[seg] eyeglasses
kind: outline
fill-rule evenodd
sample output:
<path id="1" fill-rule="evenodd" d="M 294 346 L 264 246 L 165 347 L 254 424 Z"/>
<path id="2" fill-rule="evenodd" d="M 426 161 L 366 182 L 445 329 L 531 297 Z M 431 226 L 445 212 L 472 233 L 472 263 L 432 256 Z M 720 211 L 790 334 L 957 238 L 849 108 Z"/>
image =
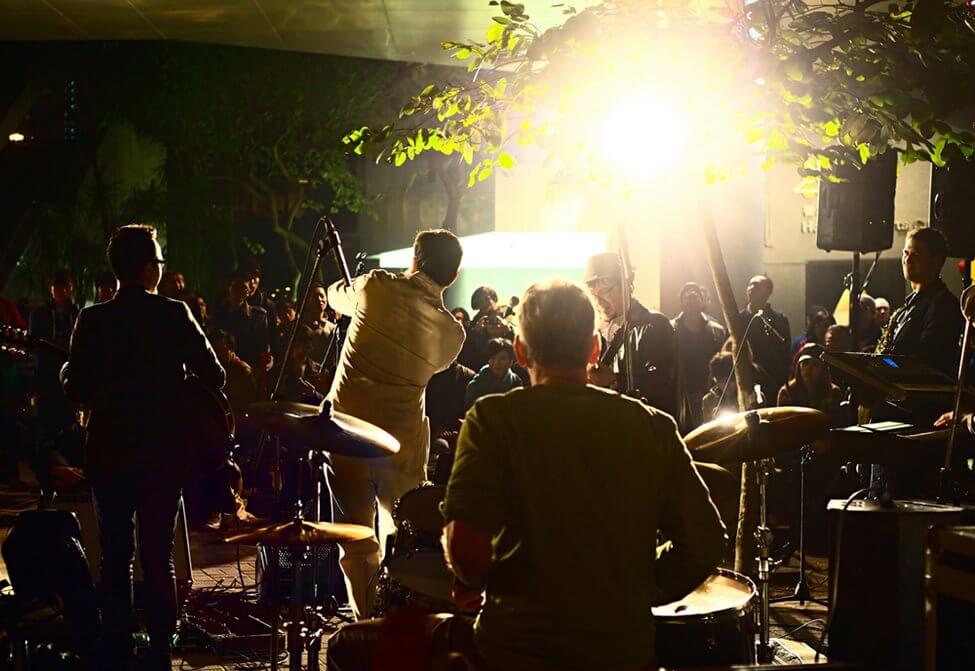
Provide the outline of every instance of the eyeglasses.
<path id="1" fill-rule="evenodd" d="M 589 291 L 596 297 L 602 298 L 607 296 L 620 286 L 619 281 L 606 279 L 599 279 L 588 284 Z"/>

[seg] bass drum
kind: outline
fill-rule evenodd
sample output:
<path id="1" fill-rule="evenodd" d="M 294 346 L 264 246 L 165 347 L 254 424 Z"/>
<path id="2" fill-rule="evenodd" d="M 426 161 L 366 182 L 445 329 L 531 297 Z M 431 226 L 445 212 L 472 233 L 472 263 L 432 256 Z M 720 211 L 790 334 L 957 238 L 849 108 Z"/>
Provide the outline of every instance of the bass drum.
<path id="1" fill-rule="evenodd" d="M 755 627 L 752 603 L 757 593 L 754 583 L 747 577 L 730 570 L 718 570 L 695 590 L 679 601 L 652 608 L 655 623 L 657 664 L 664 667 L 704 667 L 755 663 Z"/>

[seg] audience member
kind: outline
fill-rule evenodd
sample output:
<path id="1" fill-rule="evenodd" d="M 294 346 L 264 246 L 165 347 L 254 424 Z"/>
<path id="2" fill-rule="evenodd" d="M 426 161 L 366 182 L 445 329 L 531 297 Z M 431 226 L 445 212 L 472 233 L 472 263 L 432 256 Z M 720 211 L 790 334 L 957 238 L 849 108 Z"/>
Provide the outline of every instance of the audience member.
<path id="1" fill-rule="evenodd" d="M 498 297 L 495 289 L 488 286 L 482 286 L 475 290 L 471 299 L 471 306 L 476 311 L 475 315 L 470 321 L 468 328 L 468 335 L 458 359 L 464 365 L 474 370 L 480 370 L 488 361 L 487 344 L 491 339 L 500 338 L 510 340 L 514 339 L 514 330 L 511 324 L 504 319 L 503 312 L 497 301 Z"/>
<path id="2" fill-rule="evenodd" d="M 874 297 L 875 307 L 875 319 L 878 326 L 881 330 L 885 327 L 889 319 L 891 306 L 888 300 L 882 297 Z"/>
<path id="3" fill-rule="evenodd" d="M 330 376 L 323 380 L 319 364 L 311 358 L 314 336 L 312 331 L 308 326 L 298 325 L 290 358 L 286 360 L 282 358 L 280 360 L 285 366 L 283 379 L 278 389 L 277 400 L 307 403 L 320 403 L 332 380 Z M 279 370 L 276 367 L 272 374 L 272 379 L 276 379 Z"/>
<path id="4" fill-rule="evenodd" d="M 774 399 L 780 387 L 789 379 L 791 361 L 790 352 L 791 334 L 789 322 L 785 315 L 774 310 L 769 303 L 774 287 L 772 280 L 766 275 L 756 275 L 750 279 L 746 289 L 747 297 L 747 305 L 739 314 L 739 333 L 748 332 L 747 341 L 750 346 L 754 364 L 762 369 L 766 375 L 759 382 L 766 399 Z"/>
<path id="5" fill-rule="evenodd" d="M 227 288 L 223 303 L 213 314 L 212 328 L 224 330 L 234 336 L 237 354 L 250 365 L 258 381 L 259 389 L 266 380 L 266 373 L 271 367 L 273 360 L 270 351 L 270 335 L 267 324 L 267 316 L 263 308 L 251 306 L 247 301 L 248 280 L 238 272 L 231 280 Z"/>
<path id="6" fill-rule="evenodd" d="M 827 351 L 834 352 L 847 352 L 852 350 L 852 336 L 848 326 L 835 324 L 830 326 L 827 330 L 824 346 Z"/>
<path id="7" fill-rule="evenodd" d="M 831 382 L 828 368 L 815 352 L 819 347 L 815 345 L 808 345 L 800 352 L 794 376 L 778 391 L 777 406 L 798 406 L 816 409 L 828 414 L 834 426 L 841 426 L 843 422 L 843 415 L 840 405 L 842 397 L 840 388 Z"/>
<path id="8" fill-rule="evenodd" d="M 469 313 L 464 307 L 455 307 L 452 311 L 452 315 L 464 326 L 465 330 L 469 330 L 471 323 L 471 318 Z"/>
<path id="9" fill-rule="evenodd" d="M 727 332 L 723 326 L 704 312 L 708 296 L 705 288 L 694 282 L 688 282 L 681 290 L 680 295 L 681 313 L 674 319 L 673 323 L 676 334 L 685 394 L 690 412 L 690 418 L 686 428 L 693 428 L 701 424 L 703 419 L 701 402 L 709 387 L 710 378 L 709 369 L 709 361 L 721 348 L 727 337 Z"/>
<path id="10" fill-rule="evenodd" d="M 173 299 L 177 299 L 182 292 L 186 290 L 186 283 L 184 275 L 178 271 L 166 271 L 161 277 L 157 291 L 161 295 Z"/>
<path id="11" fill-rule="evenodd" d="M 490 394 L 504 393 L 514 388 L 523 386 L 521 378 L 510 369 L 515 360 L 514 350 L 511 342 L 500 338 L 489 340 L 484 350 L 488 358 L 488 363 L 480 369 L 467 386 L 465 396 L 465 408 L 470 408 L 478 398 Z"/>
<path id="12" fill-rule="evenodd" d="M 35 385 L 37 396 L 37 413 L 38 427 L 36 442 L 39 449 L 57 449 L 62 440 L 67 438 L 65 431 L 75 423 L 75 406 L 66 396 L 60 385 L 59 376 L 65 357 L 47 349 L 39 349 L 36 354 Z M 69 347 L 71 335 L 80 309 L 73 301 L 75 286 L 70 271 L 62 269 L 55 272 L 49 286 L 50 300 L 31 312 L 29 320 L 29 330 L 32 335 L 44 338 L 66 351 Z"/>
<path id="13" fill-rule="evenodd" d="M 859 336 L 857 339 L 857 344 L 860 351 L 867 352 L 873 352 L 880 337 L 882 330 L 877 321 L 875 300 L 867 294 L 862 294 L 860 300 L 858 318 L 858 328 Z"/>
<path id="14" fill-rule="evenodd" d="M 827 329 L 835 322 L 831 314 L 824 306 L 814 305 L 807 310 L 805 321 L 805 332 L 793 339 L 791 347 L 791 354 L 793 362 L 792 368 L 794 369 L 799 350 L 807 343 L 814 343 L 824 347 Z"/>
<path id="15" fill-rule="evenodd" d="M 257 387 L 251 366 L 242 360 L 236 353 L 236 345 L 234 336 L 228 331 L 219 329 L 212 332 L 209 338 L 219 361 L 226 372 L 226 381 L 223 389 L 238 422 L 243 418 L 249 405 L 257 400 Z"/>
<path id="16" fill-rule="evenodd" d="M 113 298 L 118 288 L 118 281 L 110 271 L 106 271 L 95 277 L 95 290 L 96 288 L 95 299 L 95 303 L 103 303 Z"/>
<path id="17" fill-rule="evenodd" d="M 426 413 L 430 423 L 431 437 L 436 438 L 444 434 L 458 431 L 467 409 L 465 398 L 468 385 L 475 376 L 475 372 L 455 360 L 448 368 L 434 375 L 428 384 L 425 394 Z"/>
<path id="18" fill-rule="evenodd" d="M 188 291 L 185 291 L 180 294 L 179 299 L 188 305 L 191 313 L 198 324 L 204 332 L 210 333 L 211 320 L 207 304 L 202 294 Z"/>
<path id="19" fill-rule="evenodd" d="M 335 323 L 329 319 L 327 294 L 325 287 L 316 284 L 311 288 L 303 318 L 303 325 L 309 329 L 311 340 L 311 347 L 309 357 L 320 365 L 328 354 L 329 364 L 336 359 L 339 353 L 335 351 L 329 351 L 333 333 L 336 327 Z M 283 346 L 287 344 L 286 339 Z"/>
<path id="20" fill-rule="evenodd" d="M 737 413 L 739 409 L 734 364 L 734 354 L 729 351 L 723 351 L 714 355 L 709 362 L 709 369 L 711 381 L 711 386 L 702 399 L 702 419 L 704 423 L 711 421 L 726 413 Z M 754 395 L 750 395 L 748 402 L 750 407 L 755 401 Z"/>
<path id="21" fill-rule="evenodd" d="M 243 264 L 240 273 L 247 280 L 248 303 L 255 307 L 259 307 L 265 310 L 268 320 L 268 325 L 269 329 L 273 329 L 276 321 L 276 309 L 275 302 L 263 291 L 260 288 L 262 278 L 260 265 L 254 260 Z"/>

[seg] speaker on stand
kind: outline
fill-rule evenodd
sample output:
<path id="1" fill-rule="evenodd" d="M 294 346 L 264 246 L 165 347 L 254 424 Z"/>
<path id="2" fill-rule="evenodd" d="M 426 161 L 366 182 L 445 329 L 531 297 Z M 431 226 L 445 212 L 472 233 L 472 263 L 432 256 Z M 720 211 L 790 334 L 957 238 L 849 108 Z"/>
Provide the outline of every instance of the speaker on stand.
<path id="1" fill-rule="evenodd" d="M 852 268 L 849 285 L 850 295 L 850 328 L 853 339 L 853 350 L 859 349 L 857 315 L 861 291 L 860 266 L 860 254 L 868 252 L 878 252 L 889 249 L 893 244 L 894 209 L 897 169 L 897 153 L 891 149 L 882 155 L 870 160 L 860 169 L 850 165 L 837 166 L 835 176 L 845 181 L 835 182 L 821 179 L 818 206 L 817 247 L 827 251 L 839 250 L 853 252 Z"/>
<path id="2" fill-rule="evenodd" d="M 963 286 L 968 286 L 971 282 L 971 265 L 975 255 L 975 162 L 966 160 L 956 151 L 951 149 L 948 155 L 948 163 L 942 167 L 932 166 L 931 185 L 930 218 L 931 226 L 939 230 L 945 235 L 948 245 L 948 256 L 964 260 Z"/>

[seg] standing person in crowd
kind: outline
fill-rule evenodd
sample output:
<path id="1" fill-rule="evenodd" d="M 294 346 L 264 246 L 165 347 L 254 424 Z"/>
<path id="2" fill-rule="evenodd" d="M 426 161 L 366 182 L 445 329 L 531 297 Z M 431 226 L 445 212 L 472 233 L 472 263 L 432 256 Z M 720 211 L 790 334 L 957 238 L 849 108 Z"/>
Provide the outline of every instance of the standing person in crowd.
<path id="1" fill-rule="evenodd" d="M 671 418 L 630 398 L 588 385 L 587 366 L 597 362 L 600 345 L 593 306 L 582 287 L 557 280 L 530 286 L 521 302 L 520 333 L 515 345 L 518 358 L 531 371 L 532 387 L 479 400 L 465 418 L 443 506 L 447 557 L 454 573 L 453 596 L 460 611 L 480 611 L 475 621 L 465 615 L 428 617 L 432 649 L 459 653 L 476 668 L 508 671 L 654 669 L 654 621 L 648 607 L 680 599 L 704 581 L 721 558 L 726 541 L 722 524 Z M 383 622 L 373 621 L 343 627 L 329 642 L 327 668 L 331 671 L 363 671 L 374 667 Z M 586 585 L 612 617 L 580 618 L 577 585 Z M 670 550 L 657 554 L 658 529 L 671 543 Z M 578 530 L 584 528 L 601 529 L 598 543 Z"/>
<path id="2" fill-rule="evenodd" d="M 468 386 L 475 376 L 475 372 L 455 360 L 444 370 L 431 377 L 425 395 L 426 412 L 430 425 L 432 438 L 437 438 L 444 434 L 458 431 L 467 409 L 465 398 Z"/>
<path id="3" fill-rule="evenodd" d="M 471 306 L 476 311 L 467 328 L 467 339 L 459 359 L 465 365 L 476 371 L 481 369 L 487 362 L 488 356 L 486 350 L 487 342 L 495 338 L 502 338 L 511 341 L 514 337 L 514 331 L 511 325 L 504 318 L 504 311 L 498 303 L 498 296 L 496 290 L 489 286 L 481 286 L 474 291 L 471 298 Z"/>
<path id="4" fill-rule="evenodd" d="M 187 304 L 194 318 L 205 333 L 209 333 L 211 321 L 207 303 L 202 294 L 190 291 L 184 291 L 179 295 L 178 299 Z"/>
<path id="5" fill-rule="evenodd" d="M 108 260 L 121 285 L 115 299 L 82 310 L 71 340 L 70 358 L 62 373 L 63 386 L 72 400 L 92 408 L 85 445 L 85 472 L 93 487 L 100 535 L 104 630 L 101 642 L 103 658 L 97 668 L 112 671 L 132 668 L 134 619 L 132 598 L 135 521 L 137 517 L 150 644 L 145 670 L 171 669 L 171 647 L 176 628 L 178 609 L 172 550 L 185 463 L 173 456 L 187 436 L 170 401 L 180 393 L 187 369 L 213 390 L 223 387 L 226 375 L 209 343 L 185 304 L 155 294 L 164 263 L 154 227 L 134 225 L 116 229 L 108 246 Z"/>
<path id="6" fill-rule="evenodd" d="M 118 288 L 118 282 L 114 275 L 109 271 L 98 274 L 95 280 L 95 303 L 102 303 L 106 302 L 114 297 Z"/>
<path id="7" fill-rule="evenodd" d="M 709 363 L 711 359 L 721 348 L 727 338 L 727 332 L 723 326 L 704 312 L 708 302 L 706 289 L 695 282 L 687 282 L 681 290 L 680 295 L 681 312 L 673 322 L 676 335 L 685 392 L 690 413 L 688 429 L 696 427 L 703 422 L 702 400 L 709 387 L 710 378 Z"/>
<path id="8" fill-rule="evenodd" d="M 769 303 L 774 287 L 772 280 L 766 275 L 756 275 L 750 279 L 746 289 L 747 305 L 739 314 L 739 332 L 743 333 L 748 330 L 747 341 L 750 347 L 754 363 L 764 371 L 765 375 L 761 383 L 763 394 L 769 402 L 776 397 L 778 390 L 790 376 L 791 361 L 790 352 L 791 334 L 789 322 L 785 315 L 774 310 Z"/>
<path id="9" fill-rule="evenodd" d="M 285 370 L 276 400 L 316 404 L 321 402 L 330 385 L 331 377 L 323 380 L 319 363 L 312 359 L 313 334 L 310 328 L 303 325 L 298 325 L 294 343 L 289 359 L 279 358 L 279 365 L 285 365 Z M 275 380 L 278 372 L 277 366 L 272 372 L 271 378 Z"/>
<path id="10" fill-rule="evenodd" d="M 266 386 L 267 371 L 271 368 L 273 361 L 270 351 L 270 333 L 268 329 L 267 315 L 263 308 L 253 306 L 247 303 L 248 289 L 248 279 L 239 271 L 234 274 L 227 288 L 223 305 L 212 314 L 212 328 L 226 331 L 235 337 L 237 355 L 251 366 L 258 383 L 259 390 L 264 390 Z"/>
<path id="11" fill-rule="evenodd" d="M 325 287 L 316 284 L 312 288 L 303 317 L 302 325 L 308 328 L 311 338 L 311 348 L 309 356 L 318 363 L 322 362 L 328 350 L 336 324 L 329 319 L 328 309 L 329 303 Z M 337 352 L 330 352 L 330 358 L 337 356 Z M 281 346 L 287 346 L 286 339 Z"/>
<path id="12" fill-rule="evenodd" d="M 889 302 L 886 298 L 880 297 L 874 297 L 875 307 L 875 320 L 877 325 L 882 332 L 889 320 L 891 307 Z"/>
<path id="13" fill-rule="evenodd" d="M 401 443 L 396 456 L 380 459 L 360 459 L 332 455 L 337 521 L 374 527 L 377 499 L 379 515 L 379 537 L 342 545 L 341 562 L 356 619 L 370 614 L 382 543 L 393 528 L 391 509 L 396 500 L 425 479 L 430 435 L 424 409 L 424 392 L 431 377 L 456 359 L 465 338 L 464 330 L 443 304 L 443 293 L 456 279 L 462 256 L 461 244 L 454 234 L 443 229 L 419 232 L 414 243 L 414 258 L 410 272 L 395 275 L 379 269 L 355 278 L 351 287 L 340 281 L 328 288 L 328 301 L 339 312 L 352 318 L 332 387 L 327 397 L 337 411 L 350 413 L 389 432 Z"/>
<path id="14" fill-rule="evenodd" d="M 830 326 L 827 330 L 824 347 L 828 352 L 847 352 L 851 350 L 852 346 L 852 336 L 848 326 L 835 324 Z"/>
<path id="15" fill-rule="evenodd" d="M 616 253 L 603 253 L 588 258 L 584 272 L 584 281 L 599 310 L 600 318 L 598 329 L 604 347 L 599 360 L 590 371 L 590 383 L 602 387 L 611 388 L 638 398 L 642 397 L 652 406 L 678 418 L 680 401 L 677 370 L 677 343 L 674 328 L 663 314 L 647 309 L 632 294 L 633 277 L 629 278 L 631 295 L 630 306 L 624 306 L 621 279 L 621 263 Z M 625 307 L 628 313 L 630 342 L 634 355 L 633 368 L 634 380 L 626 380 L 626 373 L 623 325 Z"/>
<path id="16" fill-rule="evenodd" d="M 488 363 L 475 375 L 466 388 L 465 397 L 465 408 L 469 409 L 477 399 L 489 394 L 504 393 L 514 388 L 522 386 L 521 378 L 512 371 L 512 365 L 516 359 L 512 343 L 500 338 L 489 340 L 485 350 L 488 357 Z"/>
<path id="17" fill-rule="evenodd" d="M 465 328 L 465 332 L 471 326 L 471 318 L 469 313 L 464 307 L 456 307 L 452 310 L 452 314 L 457 321 Z"/>
<path id="18" fill-rule="evenodd" d="M 734 365 L 734 354 L 729 351 L 723 351 L 714 355 L 709 362 L 710 387 L 702 399 L 702 421 L 706 423 L 715 419 L 724 413 L 737 413 L 739 410 Z M 749 400 L 749 404 L 754 403 L 754 396 Z"/>
<path id="19" fill-rule="evenodd" d="M 260 287 L 262 279 L 261 269 L 259 264 L 256 260 L 252 260 L 242 265 L 241 275 L 246 276 L 248 296 L 247 300 L 250 305 L 262 308 L 267 316 L 268 320 L 268 328 L 273 330 L 275 324 L 276 308 L 275 303 Z"/>
<path id="20" fill-rule="evenodd" d="M 39 452 L 71 448 L 57 444 L 67 436 L 67 429 L 75 423 L 75 406 L 66 396 L 59 382 L 59 374 L 64 358 L 60 354 L 41 348 L 35 356 L 36 370 L 35 381 L 37 397 L 37 447 Z M 31 313 L 29 319 L 29 331 L 31 335 L 47 339 L 57 346 L 67 350 L 80 308 L 73 301 L 75 286 L 69 269 L 62 269 L 54 273 L 49 288 L 51 298 Z"/>
<path id="21" fill-rule="evenodd" d="M 866 352 L 873 352 L 883 330 L 877 324 L 875 300 L 870 296 L 866 294 L 862 294 L 860 300 L 858 318 L 858 329 L 860 334 L 857 339 L 858 345 L 861 351 Z"/>
<path id="22" fill-rule="evenodd" d="M 165 297 L 177 300 L 186 289 L 186 282 L 183 273 L 178 271 L 166 271 L 160 280 L 158 290 L 159 294 Z"/>
<path id="23" fill-rule="evenodd" d="M 233 335 L 229 331 L 219 329 L 212 332 L 209 337 L 218 360 L 226 373 L 226 381 L 223 390 L 235 415 L 235 422 L 239 424 L 245 415 L 249 405 L 258 400 L 256 383 L 251 366 L 241 359 L 236 352 L 236 343 Z"/>
<path id="24" fill-rule="evenodd" d="M 792 368 L 794 369 L 799 350 L 807 343 L 812 343 L 825 346 L 826 333 L 829 327 L 835 323 L 831 314 L 824 306 L 814 305 L 807 310 L 805 321 L 805 332 L 793 339 L 791 347 L 791 356 L 793 360 Z"/>

